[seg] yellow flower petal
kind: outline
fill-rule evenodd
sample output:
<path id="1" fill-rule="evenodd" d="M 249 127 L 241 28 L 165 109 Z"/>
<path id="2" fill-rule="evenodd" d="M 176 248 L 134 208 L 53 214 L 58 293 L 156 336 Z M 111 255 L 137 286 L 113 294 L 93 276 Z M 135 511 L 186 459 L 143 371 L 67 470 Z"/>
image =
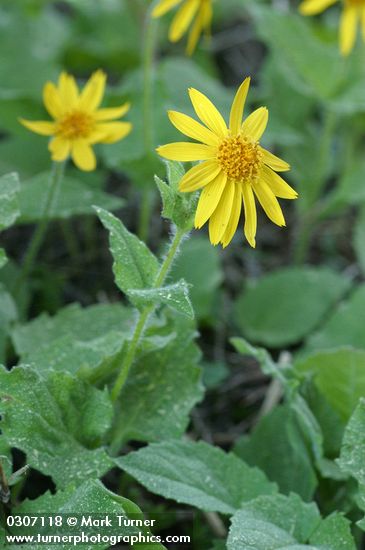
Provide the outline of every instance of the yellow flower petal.
<path id="1" fill-rule="evenodd" d="M 218 174 L 222 170 L 216 161 L 217 160 L 208 160 L 190 169 L 183 177 L 180 182 L 179 187 L 179 192 L 191 192 L 195 191 L 211 182 Z"/>
<path id="2" fill-rule="evenodd" d="M 194 88 L 190 88 L 189 93 L 195 112 L 202 122 L 214 133 L 220 137 L 225 137 L 228 131 L 224 119 L 212 102 L 203 94 Z"/>
<path id="3" fill-rule="evenodd" d="M 243 123 L 241 127 L 242 133 L 247 136 L 251 138 L 252 140 L 257 141 L 260 139 L 266 128 L 268 120 L 268 109 L 265 107 L 260 107 L 250 114 Z"/>
<path id="4" fill-rule="evenodd" d="M 243 82 L 239 88 L 234 99 L 231 110 L 230 115 L 230 121 L 229 125 L 232 135 L 237 135 L 241 129 L 244 107 L 246 100 L 250 84 L 250 77 L 247 77 Z"/>
<path id="5" fill-rule="evenodd" d="M 262 179 L 253 185 L 253 189 L 258 199 L 266 214 L 272 222 L 279 226 L 286 226 L 285 222 L 281 208 L 273 192 L 266 183 Z"/>
<path id="6" fill-rule="evenodd" d="M 178 130 L 187 136 L 208 145 L 217 146 L 219 141 L 216 135 L 201 124 L 189 116 L 179 112 L 173 111 L 168 111 L 168 115 L 171 122 Z"/>
<path id="7" fill-rule="evenodd" d="M 215 149 L 207 145 L 197 144 L 185 142 L 177 142 L 158 147 L 156 150 L 159 155 L 169 160 L 175 160 L 183 162 L 188 161 L 195 161 L 204 160 L 215 157 L 216 153 Z"/>
<path id="8" fill-rule="evenodd" d="M 70 141 L 64 139 L 60 137 L 56 137 L 52 140 L 51 140 L 48 147 L 51 153 L 52 160 L 60 162 L 64 161 L 68 157 L 70 153 L 71 145 Z"/>
<path id="9" fill-rule="evenodd" d="M 345 56 L 349 54 L 353 48 L 356 38 L 356 31 L 358 16 L 358 11 L 356 6 L 345 5 L 345 7 L 341 16 L 340 25 L 340 48 L 341 54 Z"/>
<path id="10" fill-rule="evenodd" d="M 95 155 L 91 147 L 86 141 L 82 140 L 78 140 L 72 143 L 72 148 L 71 152 L 72 158 L 76 166 L 82 170 L 87 171 L 91 171 L 95 169 L 96 165 L 96 160 Z"/>
<path id="11" fill-rule="evenodd" d="M 91 136 L 87 139 L 88 143 L 95 143 L 99 142 L 104 143 L 114 143 L 124 138 L 130 133 L 132 128 L 132 124 L 128 122 L 108 122 L 110 123 L 97 124 L 95 130 Z"/>
<path id="12" fill-rule="evenodd" d="M 94 72 L 86 84 L 80 96 L 80 102 L 79 107 L 88 111 L 93 111 L 97 109 L 101 102 L 105 91 L 106 76 L 104 72 L 100 70 Z"/>
<path id="13" fill-rule="evenodd" d="M 231 215 L 226 229 L 221 241 L 223 248 L 227 247 L 231 241 L 237 229 L 241 212 L 242 204 L 242 192 L 240 183 L 234 182 L 235 190 L 235 194 L 233 199 Z"/>
<path id="14" fill-rule="evenodd" d="M 94 118 L 98 121 L 104 121 L 121 118 L 125 114 L 129 111 L 130 107 L 130 103 L 126 103 L 118 107 L 105 108 L 97 110 L 94 114 Z"/>
<path id="15" fill-rule="evenodd" d="M 225 186 L 221 197 L 217 207 L 210 218 L 209 225 L 209 234 L 210 240 L 213 245 L 217 245 L 221 240 L 225 232 L 229 222 L 232 210 L 232 206 L 235 193 L 235 184 L 230 180 Z"/>
<path id="16" fill-rule="evenodd" d="M 263 181 L 267 184 L 276 197 L 288 199 L 296 199 L 298 196 L 297 192 L 284 181 L 281 177 L 268 167 L 264 166 L 261 173 L 261 177 Z"/>
<path id="17" fill-rule="evenodd" d="M 249 183 L 244 183 L 242 186 L 242 192 L 244 208 L 245 218 L 244 231 L 246 238 L 250 245 L 254 248 L 256 247 L 256 242 L 255 238 L 257 229 L 257 214 L 254 196 L 252 188 Z"/>
<path id="18" fill-rule="evenodd" d="M 185 33 L 187 29 L 191 23 L 199 7 L 200 0 L 186 0 L 177 13 L 174 18 L 170 27 L 169 32 L 169 39 L 173 42 L 178 41 Z"/>
<path id="19" fill-rule="evenodd" d="M 152 12 L 152 17 L 154 18 L 158 18 L 162 16 L 176 6 L 182 2 L 182 0 L 160 0 L 154 8 Z"/>
<path id="20" fill-rule="evenodd" d="M 339 0 L 306 0 L 299 5 L 299 10 L 302 15 L 315 15 L 322 12 Z"/>
<path id="21" fill-rule="evenodd" d="M 46 108 L 49 114 L 55 119 L 56 119 L 62 115 L 64 107 L 63 106 L 57 89 L 55 85 L 51 82 L 47 82 L 43 89 L 43 101 Z"/>
<path id="22" fill-rule="evenodd" d="M 58 87 L 59 96 L 62 104 L 63 111 L 71 110 L 77 106 L 79 98 L 79 94 L 77 85 L 73 76 L 66 73 L 62 72 L 59 78 Z"/>
<path id="23" fill-rule="evenodd" d="M 211 24 L 213 13 L 211 1 L 209 0 L 202 3 L 197 16 L 191 30 L 189 34 L 187 45 L 187 53 L 190 57 L 194 53 L 200 36 L 203 31 L 209 32 Z"/>
<path id="24" fill-rule="evenodd" d="M 203 30 L 203 23 L 202 14 L 199 12 L 189 33 L 186 50 L 187 56 L 192 56 L 196 48 L 201 34 Z"/>
<path id="25" fill-rule="evenodd" d="M 200 196 L 195 216 L 195 220 L 194 224 L 197 229 L 200 229 L 212 215 L 216 209 L 226 185 L 227 177 L 223 172 L 220 172 L 217 177 L 206 186 L 204 188 Z"/>
<path id="26" fill-rule="evenodd" d="M 267 165 L 272 169 L 278 172 L 281 172 L 290 170 L 290 165 L 286 162 L 273 154 L 269 151 L 261 147 L 260 146 L 260 150 L 263 158 L 263 162 Z"/>
<path id="27" fill-rule="evenodd" d="M 50 136 L 54 134 L 56 129 L 56 125 L 52 122 L 42 121 L 30 121 L 23 119 L 19 119 L 22 125 L 28 129 L 38 134 L 46 136 Z"/>

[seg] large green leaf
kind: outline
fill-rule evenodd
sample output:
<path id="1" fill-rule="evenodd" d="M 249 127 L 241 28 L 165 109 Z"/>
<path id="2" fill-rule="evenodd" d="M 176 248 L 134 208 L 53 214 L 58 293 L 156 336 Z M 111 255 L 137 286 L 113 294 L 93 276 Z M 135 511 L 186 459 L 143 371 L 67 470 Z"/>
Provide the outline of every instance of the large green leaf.
<path id="1" fill-rule="evenodd" d="M 296 343 L 316 328 L 323 320 L 328 312 L 347 290 L 350 282 L 345 278 L 326 268 L 285 268 L 263 277 L 257 281 L 251 281 L 238 299 L 235 309 L 235 315 L 237 322 L 244 333 L 250 340 L 257 341 L 272 347 L 279 347 Z"/>
<path id="2" fill-rule="evenodd" d="M 272 494 L 278 492 L 275 484 L 269 482 L 263 473 L 257 468 L 250 467 L 233 454 L 227 454 L 220 449 L 202 442 L 182 441 L 167 441 L 162 443 L 152 444 L 138 451 L 121 458 L 116 459 L 117 464 L 150 490 L 167 498 L 206 510 L 230 514 L 241 507 L 243 503 L 263 494 Z"/>
<path id="3" fill-rule="evenodd" d="M 308 447 L 295 413 L 289 405 L 285 405 L 276 408 L 269 414 L 261 419 L 250 436 L 241 438 L 235 445 L 234 452 L 251 466 L 257 466 L 265 472 L 269 479 L 278 483 L 281 492 L 285 493 L 296 492 L 306 501 L 311 499 L 317 484 L 317 480 Z"/>
<path id="4" fill-rule="evenodd" d="M 313 376 L 314 382 L 319 390 L 324 396 L 335 411 L 337 411 L 341 418 L 345 421 L 349 419 L 358 403 L 359 399 L 365 395 L 365 351 L 348 348 L 343 348 L 331 351 L 320 351 L 311 355 L 305 359 L 299 361 L 294 365 L 297 372 L 303 374 Z"/>
<path id="5" fill-rule="evenodd" d="M 322 521 L 317 508 L 315 504 L 304 504 L 297 495 L 291 494 L 288 498 L 282 495 L 266 496 L 261 496 L 250 502 L 243 504 L 242 509 L 233 516 L 227 544 L 227 550 L 298 550 L 307 548 L 309 550 L 356 550 L 355 544 L 350 531 L 349 522 L 340 514 L 331 516 Z"/>
<path id="6" fill-rule="evenodd" d="M 183 433 L 189 421 L 189 413 L 193 406 L 201 399 L 203 391 L 201 380 L 201 369 L 198 365 L 200 357 L 200 352 L 193 340 L 195 333 L 194 329 L 188 321 L 182 316 L 178 316 L 165 327 L 151 330 L 147 339 L 141 345 L 136 359 L 120 397 L 120 411 L 118 417 L 118 422 L 114 429 L 114 437 L 118 441 L 124 441 L 130 439 L 149 441 L 180 437 Z M 163 346 L 150 349 L 151 339 L 159 341 L 162 337 Z"/>
<path id="7" fill-rule="evenodd" d="M 365 486 L 365 398 L 362 398 L 355 410 L 346 428 L 342 445 L 340 457 L 338 462 L 342 470 L 348 474 L 352 475 L 359 483 Z"/>
<path id="8" fill-rule="evenodd" d="M 114 260 L 113 269 L 116 284 L 123 292 L 128 293 L 129 290 L 138 290 L 152 287 L 158 272 L 159 264 L 156 258 L 143 242 L 139 240 L 136 236 L 129 232 L 121 221 L 108 212 L 100 208 L 95 209 L 104 227 L 109 231 L 110 245 L 110 249 Z"/>
<path id="9" fill-rule="evenodd" d="M 100 481 L 89 479 L 76 488 L 72 485 L 54 494 L 47 493 L 35 500 L 25 500 L 13 513 L 38 516 L 42 514 L 62 515 L 64 520 L 61 528 L 50 527 L 41 529 L 42 534 L 59 534 L 76 535 L 80 533 L 79 525 L 72 527 L 67 524 L 67 517 L 76 517 L 80 520 L 82 515 L 87 518 L 88 516 L 97 519 L 108 517 L 112 526 L 99 527 L 95 528 L 89 527 L 85 528 L 85 532 L 88 536 L 95 535 L 120 536 L 135 535 L 139 533 L 149 534 L 147 527 L 141 528 L 123 525 L 119 528 L 117 515 L 136 520 L 143 520 L 144 516 L 138 506 L 131 501 L 121 496 L 115 494 L 105 488 Z M 32 528 L 11 529 L 10 533 L 19 533 L 36 534 L 41 530 L 37 524 Z M 144 543 L 135 546 L 144 550 L 161 549 L 165 547 L 158 543 L 152 544 Z M 51 545 L 56 550 L 70 550 L 75 547 L 71 542 L 67 545 Z M 93 544 L 92 547 L 102 550 L 108 548 L 113 544 L 111 539 L 110 544 L 106 543 Z M 32 550 L 36 550 L 35 546 L 28 546 Z"/>
<path id="10" fill-rule="evenodd" d="M 112 466 L 112 462 L 100 445 L 104 436 L 110 425 L 113 411 L 108 394 L 84 383 L 69 374 L 49 371 L 44 375 L 29 367 L 20 366 L 8 371 L 0 369 L 0 412 L 2 417 L 0 426 L 6 440 L 10 446 L 21 449 L 27 456 L 27 464 L 52 477 L 57 485 L 62 488 L 71 483 L 79 484 L 85 480 L 101 476 Z"/>
<path id="11" fill-rule="evenodd" d="M 65 176 L 62 181 L 60 191 L 49 213 L 49 218 L 54 219 L 66 219 L 72 216 L 83 214 L 94 214 L 92 206 L 97 205 L 106 209 L 113 210 L 120 208 L 124 202 L 121 198 L 106 193 L 98 189 L 92 187 L 73 177 Z M 49 172 L 39 174 L 23 184 L 19 195 L 20 209 L 21 213 L 20 222 L 25 223 L 36 222 L 44 216 L 45 204 L 51 183 Z"/>
<path id="12" fill-rule="evenodd" d="M 338 308 L 329 318 L 322 328 L 313 334 L 308 340 L 304 350 L 305 352 L 315 350 L 329 349 L 344 346 L 352 346 L 356 348 L 365 349 L 365 285 L 362 285 L 355 289 L 352 293 L 348 300 L 340 304 Z"/>
<path id="13" fill-rule="evenodd" d="M 47 370 L 52 369 L 77 373 L 81 372 L 87 376 L 88 372 L 102 366 L 104 361 L 115 355 L 121 348 L 125 340 L 129 338 L 133 330 L 134 318 L 131 310 L 119 304 L 99 304 L 82 309 L 78 304 L 72 304 L 60 310 L 54 317 L 44 314 L 26 324 L 18 326 L 14 329 L 12 335 L 14 346 L 22 361 L 36 365 L 37 370 Z"/>
<path id="14" fill-rule="evenodd" d="M 164 304 L 188 317 L 192 319 L 194 318 L 194 311 L 189 296 L 189 287 L 185 281 L 182 279 L 176 283 L 157 288 L 136 290 L 130 290 L 128 294 L 133 303 L 138 307 L 142 308 L 147 305 L 155 305 Z"/>
<path id="15" fill-rule="evenodd" d="M 0 180 L 0 230 L 4 229 L 12 225 L 19 216 L 19 206 L 18 197 L 20 185 L 17 173 L 12 173 L 1 177 Z"/>

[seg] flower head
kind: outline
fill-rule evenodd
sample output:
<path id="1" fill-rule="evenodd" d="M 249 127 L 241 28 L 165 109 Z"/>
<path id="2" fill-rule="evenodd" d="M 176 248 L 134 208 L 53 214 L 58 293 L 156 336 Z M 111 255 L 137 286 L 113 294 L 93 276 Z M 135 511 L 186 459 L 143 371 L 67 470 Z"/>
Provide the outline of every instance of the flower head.
<path id="1" fill-rule="evenodd" d="M 365 0 L 342 0 L 344 5 L 340 23 L 340 48 L 341 54 L 345 56 L 349 54 L 353 48 L 356 40 L 356 32 L 358 24 L 361 23 L 363 40 L 365 41 Z M 337 2 L 339 0 L 304 0 L 300 5 L 299 10 L 304 15 L 315 15 L 322 12 L 330 6 Z"/>
<path id="2" fill-rule="evenodd" d="M 131 124 L 127 122 L 115 121 L 126 113 L 129 109 L 129 104 L 125 104 L 119 107 L 105 108 L 99 109 L 104 94 L 106 78 L 105 72 L 98 70 L 90 78 L 80 93 L 74 78 L 63 71 L 60 75 L 57 86 L 50 82 L 46 83 L 43 90 L 43 97 L 44 105 L 54 121 L 30 121 L 22 119 L 20 121 L 25 127 L 36 133 L 47 136 L 52 136 L 49 146 L 52 159 L 59 162 L 63 161 L 70 155 L 78 168 L 87 172 L 96 168 L 96 158 L 91 146 L 97 143 L 113 143 L 127 136 L 131 130 Z"/>
<path id="3" fill-rule="evenodd" d="M 157 18 L 162 16 L 178 5 L 179 8 L 173 20 L 169 30 L 169 38 L 171 42 L 178 42 L 187 31 L 189 26 L 192 24 L 188 39 L 187 50 L 188 55 L 192 55 L 195 49 L 200 36 L 203 31 L 209 32 L 212 19 L 212 0 L 160 0 L 155 7 L 152 13 L 152 17 Z"/>
<path id="4" fill-rule="evenodd" d="M 232 105 L 228 128 L 223 118 L 211 101 L 200 92 L 194 89 L 189 89 L 189 94 L 195 111 L 203 124 L 184 114 L 172 110 L 168 114 L 171 122 L 181 133 L 201 143 L 173 143 L 159 147 L 157 151 L 161 156 L 170 160 L 185 161 L 203 161 L 189 170 L 182 178 L 179 187 L 181 192 L 192 192 L 202 188 L 195 216 L 195 227 L 199 229 L 209 220 L 209 230 L 210 240 L 213 245 L 220 243 L 225 247 L 230 243 L 237 228 L 243 204 L 245 218 L 244 231 L 249 244 L 254 248 L 257 223 L 255 196 L 261 204 L 269 219 L 279 226 L 285 226 L 285 221 L 277 198 L 295 199 L 297 194 L 275 171 L 279 172 L 291 169 L 287 163 L 261 147 L 259 141 L 266 128 L 269 113 L 265 107 L 258 108 L 242 122 L 244 106 L 251 80 L 247 77 L 238 90 Z"/>

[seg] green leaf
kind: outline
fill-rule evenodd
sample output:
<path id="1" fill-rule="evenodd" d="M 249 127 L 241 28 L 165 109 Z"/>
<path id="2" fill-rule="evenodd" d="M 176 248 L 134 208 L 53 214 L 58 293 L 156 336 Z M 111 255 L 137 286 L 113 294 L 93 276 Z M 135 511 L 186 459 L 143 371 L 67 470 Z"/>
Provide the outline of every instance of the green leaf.
<path id="1" fill-rule="evenodd" d="M 317 485 L 317 480 L 308 448 L 296 415 L 289 405 L 284 405 L 276 408 L 269 414 L 261 419 L 250 436 L 239 439 L 234 448 L 234 452 L 251 466 L 256 466 L 263 470 L 270 480 L 278 483 L 281 492 L 287 494 L 291 492 L 296 492 L 306 501 L 311 499 Z"/>
<path id="2" fill-rule="evenodd" d="M 16 367 L 9 371 L 0 369 L 0 412 L 2 417 L 0 426 L 6 440 L 10 446 L 18 448 L 27 454 L 27 464 L 50 476 L 60 488 L 65 487 L 70 483 L 80 484 L 87 479 L 99 477 L 111 468 L 112 463 L 103 448 L 99 447 L 101 441 L 110 425 L 113 413 L 112 406 L 107 393 L 96 389 L 66 373 L 48 371 L 45 376 L 29 367 Z"/>
<path id="3" fill-rule="evenodd" d="M 356 550 L 356 546 L 351 533 L 350 523 L 349 520 L 339 513 L 334 513 L 322 520 L 322 521 L 310 538 L 310 543 L 324 550 L 330 549 L 331 550 Z"/>
<path id="4" fill-rule="evenodd" d="M 352 241 L 353 241 L 353 245 L 360 268 L 363 275 L 365 274 L 365 250 L 363 244 L 365 241 L 365 207 L 361 207 L 355 226 Z M 365 166 L 364 168 L 364 175 L 365 173 Z"/>
<path id="5" fill-rule="evenodd" d="M 144 306 L 153 304 L 155 305 L 164 304 L 177 311 L 192 319 L 194 318 L 194 311 L 189 296 L 189 287 L 183 279 L 178 282 L 173 284 L 158 288 L 138 290 L 129 290 L 128 295 L 133 303 L 139 308 L 143 308 Z"/>
<path id="6" fill-rule="evenodd" d="M 362 285 L 353 291 L 348 300 L 340 304 L 336 311 L 331 315 L 321 329 L 316 332 L 309 338 L 303 352 L 315 350 L 319 350 L 335 348 L 342 346 L 352 346 L 356 348 L 365 349 L 365 285 Z"/>
<path id="7" fill-rule="evenodd" d="M 265 276 L 255 282 L 250 282 L 239 298 L 235 308 L 235 316 L 238 324 L 247 338 L 271 347 L 279 347 L 293 344 L 299 341 L 312 331 L 322 322 L 329 311 L 347 290 L 349 286 L 349 280 L 326 268 L 286 268 Z"/>
<path id="8" fill-rule="evenodd" d="M 7 342 L 8 337 L 12 326 L 17 319 L 18 314 L 16 305 L 10 293 L 6 290 L 4 286 L 0 282 L 0 363 L 5 361 L 5 354 Z"/>
<path id="9" fill-rule="evenodd" d="M 263 494 L 272 494 L 278 492 L 275 484 L 269 482 L 263 473 L 257 468 L 250 467 L 233 454 L 227 454 L 220 449 L 202 442 L 182 441 L 168 441 L 160 443 L 152 444 L 136 452 L 130 453 L 124 457 L 116 459 L 118 465 L 151 491 L 170 499 L 208 511 L 215 511 L 230 515 L 245 502 Z"/>
<path id="10" fill-rule="evenodd" d="M 161 196 L 163 206 L 161 216 L 167 219 L 172 220 L 174 214 L 174 210 L 177 196 L 174 190 L 170 186 L 157 176 L 155 176 L 155 181 Z"/>
<path id="11" fill-rule="evenodd" d="M 298 373 L 313 376 L 314 383 L 327 400 L 332 407 L 340 416 L 343 421 L 347 421 L 351 416 L 361 397 L 365 395 L 365 351 L 357 350 L 350 348 L 342 348 L 337 350 L 317 352 L 302 360 L 300 360 L 295 364 L 295 368 Z"/>
<path id="12" fill-rule="evenodd" d="M 179 192 L 179 183 L 185 172 L 181 163 L 166 161 L 168 181 L 168 185 L 157 176 L 155 176 L 155 181 L 160 192 L 163 204 L 162 215 L 165 218 L 170 220 L 179 228 L 187 232 L 191 230 L 193 226 L 197 199 L 196 194 L 192 193 L 187 194 Z"/>
<path id="13" fill-rule="evenodd" d="M 98 518 L 108 516 L 113 527 L 97 527 L 100 534 L 109 536 L 116 535 L 122 536 L 136 534 L 140 531 L 146 535 L 148 531 L 146 527 L 140 529 L 134 526 L 125 526 L 118 527 L 117 515 L 127 518 L 144 520 L 144 517 L 139 507 L 131 501 L 106 489 L 100 481 L 90 479 L 77 487 L 69 486 L 55 494 L 47 493 L 34 500 L 25 500 L 16 510 L 16 514 L 34 515 L 47 514 L 54 515 L 72 516 L 82 514 L 83 516 L 94 515 Z M 65 525 L 57 530 L 57 534 L 79 534 L 79 527 L 72 529 L 65 521 Z M 136 548 L 145 550 L 160 549 L 165 547 L 158 543 L 152 544 L 135 544 Z M 71 545 L 53 545 L 54 550 L 70 550 L 75 547 Z M 93 548 L 104 549 L 111 547 L 108 543 L 93 544 Z M 54 526 L 49 529 L 42 529 L 43 534 L 55 534 Z M 33 530 L 27 526 L 27 534 L 39 532 L 39 527 L 35 526 Z M 87 535 L 97 534 L 96 529 L 88 528 Z"/>
<path id="14" fill-rule="evenodd" d="M 113 269 L 116 284 L 123 292 L 128 293 L 129 290 L 137 290 L 150 288 L 155 281 L 159 268 L 159 264 L 156 258 L 143 242 L 127 230 L 121 221 L 107 211 L 96 207 L 95 209 L 103 225 L 110 232 L 110 249 L 114 260 Z"/>
<path id="15" fill-rule="evenodd" d="M 365 486 L 365 399 L 362 398 L 356 408 L 346 428 L 342 445 L 340 457 L 338 463 L 342 470 L 348 474 L 352 475 L 359 483 Z"/>
<path id="16" fill-rule="evenodd" d="M 61 190 L 48 216 L 52 219 L 66 219 L 76 215 L 87 214 L 94 214 L 93 205 L 97 205 L 106 209 L 113 210 L 120 208 L 124 203 L 122 199 L 118 197 L 110 195 L 98 189 L 95 189 L 79 180 L 69 176 L 65 176 L 62 181 L 61 186 Z M 21 216 L 19 221 L 22 223 L 29 223 L 37 221 L 43 217 L 49 188 L 52 183 L 48 172 L 44 172 L 33 177 L 22 185 L 19 197 Z"/>
<path id="17" fill-rule="evenodd" d="M 190 285 L 190 295 L 195 313 L 198 319 L 214 323 L 216 319 L 213 313 L 213 309 L 216 302 L 219 291 L 219 287 L 223 280 L 223 273 L 221 268 L 219 251 L 211 245 L 206 237 L 196 235 L 185 241 L 181 247 L 181 252 L 172 269 L 170 275 L 172 279 L 176 281 L 182 278 Z"/>
<path id="18" fill-rule="evenodd" d="M 155 328 L 149 334 L 149 339 L 141 345 L 136 359 L 122 392 L 120 400 L 120 410 L 114 436 L 119 441 L 126 441 L 130 439 L 149 441 L 180 437 L 186 428 L 189 421 L 189 413 L 193 406 L 201 399 L 203 391 L 201 380 L 201 368 L 197 365 L 200 358 L 200 351 L 193 341 L 195 330 L 184 316 L 175 316 L 172 323 L 159 329 Z M 150 349 L 151 337 L 158 343 L 162 336 L 163 345 Z"/>
<path id="19" fill-rule="evenodd" d="M 125 340 L 129 338 L 133 328 L 134 318 L 131 310 L 119 304 L 99 304 L 82 309 L 78 304 L 72 304 L 60 310 L 54 317 L 44 314 L 26 324 L 18 326 L 12 331 L 12 337 L 15 348 L 22 361 L 36 365 L 37 370 L 44 371 L 51 369 L 81 374 L 87 376 L 88 372 L 103 366 L 104 362 L 114 356 L 122 347 Z"/>
<path id="20" fill-rule="evenodd" d="M 297 495 L 291 494 L 288 498 L 282 495 L 266 496 L 261 496 L 245 504 L 233 517 L 227 543 L 227 550 L 298 550 L 307 548 L 309 550 L 355 550 L 355 544 L 350 531 L 349 522 L 339 514 L 331 516 L 322 521 L 316 505 L 303 503 Z"/>
<path id="21" fill-rule="evenodd" d="M 0 231 L 10 226 L 15 222 L 19 215 L 19 211 L 18 194 L 20 189 L 20 185 L 18 175 L 15 173 L 11 173 L 0 177 Z"/>

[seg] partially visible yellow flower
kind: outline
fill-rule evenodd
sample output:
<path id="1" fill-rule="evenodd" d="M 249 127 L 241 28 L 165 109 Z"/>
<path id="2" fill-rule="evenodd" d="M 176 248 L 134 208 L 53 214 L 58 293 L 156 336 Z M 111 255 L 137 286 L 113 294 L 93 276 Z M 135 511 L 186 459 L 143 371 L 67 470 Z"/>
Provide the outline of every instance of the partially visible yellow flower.
<path id="1" fill-rule="evenodd" d="M 169 31 L 169 37 L 170 41 L 175 42 L 179 41 L 186 32 L 191 24 L 192 24 L 188 39 L 187 50 L 188 55 L 192 55 L 195 49 L 200 36 L 204 30 L 209 34 L 212 18 L 212 0 L 160 0 L 155 7 L 152 13 L 152 17 L 159 18 L 177 6 L 180 6 L 171 24 Z"/>
<path id="2" fill-rule="evenodd" d="M 341 54 L 345 56 L 349 54 L 353 48 L 356 40 L 356 33 L 358 24 L 361 24 L 363 41 L 365 41 L 365 0 L 343 0 L 344 7 L 340 22 L 340 48 Z M 304 0 L 299 7 L 300 13 L 304 15 L 315 15 L 320 13 L 339 0 Z"/>
<path id="3" fill-rule="evenodd" d="M 195 112 L 204 125 L 182 113 L 172 111 L 168 113 L 171 122 L 181 133 L 201 143 L 179 142 L 161 146 L 156 151 L 165 159 L 180 161 L 204 161 L 189 170 L 182 178 L 178 188 L 183 192 L 191 192 L 202 189 L 195 217 L 195 227 L 199 229 L 209 220 L 209 232 L 210 240 L 213 245 L 220 243 L 225 247 L 230 243 L 237 228 L 243 203 L 245 217 L 244 232 L 249 244 L 254 248 L 257 223 L 255 196 L 261 204 L 269 219 L 279 226 L 285 226 L 285 221 L 277 198 L 296 199 L 298 194 L 274 171 L 280 172 L 289 170 L 290 166 L 285 162 L 260 146 L 259 141 L 265 130 L 268 120 L 268 110 L 264 107 L 258 108 L 242 122 L 243 112 L 251 78 L 246 78 L 238 90 L 232 105 L 228 128 L 220 113 L 209 99 L 196 89 L 189 89 L 189 93 Z"/>
<path id="4" fill-rule="evenodd" d="M 57 86 L 51 82 L 47 82 L 43 89 L 43 97 L 44 105 L 54 121 L 31 121 L 20 119 L 21 123 L 30 130 L 36 133 L 47 136 L 53 136 L 48 147 L 51 153 L 52 159 L 59 162 L 63 161 L 70 155 L 78 168 L 85 171 L 95 170 L 96 160 L 92 145 L 99 143 L 114 143 L 124 138 L 130 133 L 132 126 L 129 122 L 114 121 L 126 113 L 130 107 L 127 103 L 119 107 L 105 108 L 99 108 L 105 91 L 106 76 L 103 71 L 97 70 L 90 78 L 80 93 L 76 83 L 74 77 L 64 72 L 60 75 Z"/>

